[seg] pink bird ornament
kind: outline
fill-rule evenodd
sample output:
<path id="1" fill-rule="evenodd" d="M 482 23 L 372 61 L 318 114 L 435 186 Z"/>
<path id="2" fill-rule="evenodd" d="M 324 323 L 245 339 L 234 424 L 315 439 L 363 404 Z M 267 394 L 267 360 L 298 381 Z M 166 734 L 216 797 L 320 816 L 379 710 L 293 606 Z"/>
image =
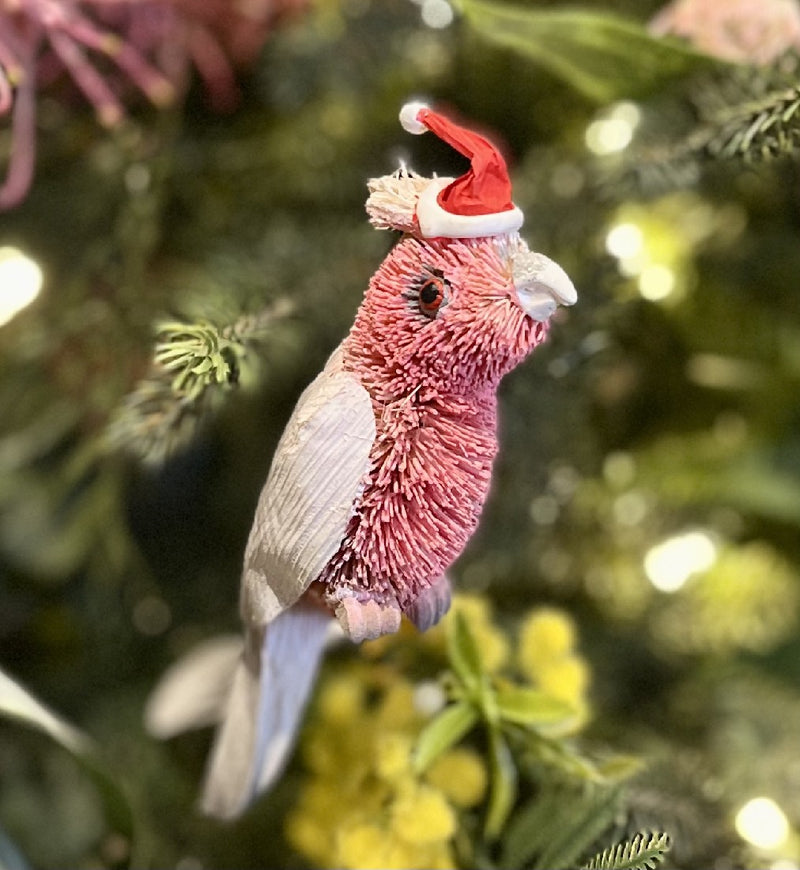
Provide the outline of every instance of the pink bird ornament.
<path id="1" fill-rule="evenodd" d="M 205 812 L 223 818 L 235 817 L 275 780 L 285 764 L 333 624 L 355 642 L 398 631 L 403 614 L 423 631 L 438 622 L 450 606 L 450 586 L 446 572 L 474 532 L 491 482 L 492 464 L 498 449 L 496 391 L 500 380 L 546 338 L 550 318 L 558 306 L 577 302 L 575 287 L 559 265 L 530 249 L 518 234 L 524 215 L 513 203 L 506 165 L 496 146 L 421 103 L 409 103 L 399 114 L 403 127 L 415 135 L 429 130 L 470 159 L 470 169 L 459 178 L 424 178 L 404 168 L 369 182 L 368 216 L 375 228 L 399 230 L 403 235 L 373 275 L 350 332 L 300 398 L 277 447 L 257 508 L 244 559 L 240 604 L 245 633 L 244 650 L 233 677 L 209 763 L 202 804 Z"/>

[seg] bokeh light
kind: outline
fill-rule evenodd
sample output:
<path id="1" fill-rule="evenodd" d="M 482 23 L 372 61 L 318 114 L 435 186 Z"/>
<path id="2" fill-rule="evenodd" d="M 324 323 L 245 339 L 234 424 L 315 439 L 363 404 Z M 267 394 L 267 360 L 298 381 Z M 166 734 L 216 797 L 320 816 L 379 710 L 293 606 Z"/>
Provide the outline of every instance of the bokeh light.
<path id="1" fill-rule="evenodd" d="M 694 530 L 668 539 L 650 549 L 645 556 L 644 565 L 647 576 L 654 587 L 660 591 L 669 593 L 678 591 L 692 575 L 709 569 L 715 562 L 717 555 L 717 547 L 711 536 L 706 531 Z"/>
<path id="2" fill-rule="evenodd" d="M 22 310 L 34 301 L 39 294 L 43 284 L 43 273 L 41 267 L 21 250 L 11 246 L 2 246 L 0 250 L 0 326 L 7 323 Z"/>
<path id="3" fill-rule="evenodd" d="M 585 142 L 588 149 L 598 156 L 610 155 L 624 150 L 631 142 L 636 128 L 640 119 L 640 111 L 634 103 L 623 101 L 613 106 L 609 112 L 589 124 L 585 133 Z"/>
<path id="4" fill-rule="evenodd" d="M 759 796 L 748 801 L 739 810 L 735 818 L 735 827 L 740 836 L 749 843 L 761 849 L 768 850 L 773 850 L 783 845 L 788 839 L 790 832 L 790 825 L 785 814 L 775 801 L 767 797 Z"/>

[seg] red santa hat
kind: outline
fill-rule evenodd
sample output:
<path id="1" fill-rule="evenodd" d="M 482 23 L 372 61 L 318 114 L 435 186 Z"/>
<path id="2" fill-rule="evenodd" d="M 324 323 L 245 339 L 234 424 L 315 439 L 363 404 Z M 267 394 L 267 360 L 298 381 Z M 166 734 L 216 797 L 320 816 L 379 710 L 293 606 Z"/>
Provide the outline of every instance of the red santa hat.
<path id="1" fill-rule="evenodd" d="M 416 212 L 421 234 L 425 237 L 471 238 L 504 234 L 517 231 L 523 224 L 523 213 L 511 202 L 511 185 L 506 164 L 498 149 L 479 134 L 464 128 L 420 102 L 411 102 L 403 106 L 400 113 L 400 121 L 404 129 L 413 134 L 421 134 L 429 130 L 469 159 L 471 163 L 469 170 L 459 178 L 435 178 L 422 192 L 417 203 Z"/>

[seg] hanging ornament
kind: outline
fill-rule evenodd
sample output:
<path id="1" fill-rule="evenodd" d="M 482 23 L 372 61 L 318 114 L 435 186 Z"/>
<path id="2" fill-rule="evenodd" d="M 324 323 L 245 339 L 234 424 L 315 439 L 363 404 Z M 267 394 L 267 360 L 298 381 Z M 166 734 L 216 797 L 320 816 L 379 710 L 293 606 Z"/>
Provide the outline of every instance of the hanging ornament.
<path id="1" fill-rule="evenodd" d="M 491 142 L 420 103 L 404 106 L 400 122 L 414 133 L 431 131 L 470 159 L 470 167 L 462 177 L 426 179 L 405 169 L 370 182 L 367 211 L 373 226 L 399 230 L 404 234 L 373 275 L 350 332 L 300 398 L 279 443 L 259 501 L 244 558 L 241 601 L 246 641 L 210 762 L 203 804 L 207 813 L 233 817 L 276 778 L 286 759 L 333 620 L 355 642 L 397 631 L 403 614 L 422 631 L 438 622 L 450 605 L 450 587 L 446 572 L 474 532 L 491 482 L 492 463 L 498 450 L 496 390 L 500 380 L 546 338 L 549 319 L 559 304 L 572 305 L 577 297 L 570 279 L 554 261 L 531 251 L 518 234 L 524 215 L 513 203 L 505 161 Z"/>

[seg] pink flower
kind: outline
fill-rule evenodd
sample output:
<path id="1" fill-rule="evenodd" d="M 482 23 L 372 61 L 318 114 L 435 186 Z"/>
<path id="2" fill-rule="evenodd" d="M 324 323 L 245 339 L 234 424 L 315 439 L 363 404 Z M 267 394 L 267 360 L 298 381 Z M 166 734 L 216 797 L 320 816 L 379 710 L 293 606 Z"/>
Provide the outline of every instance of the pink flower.
<path id="1" fill-rule="evenodd" d="M 800 6 L 796 0 L 673 0 L 650 21 L 650 30 L 657 35 L 671 34 L 684 37 L 700 50 L 725 60 L 767 65 L 791 49 L 800 49 Z"/>
<path id="2" fill-rule="evenodd" d="M 30 187 L 35 163 L 36 89 L 66 71 L 83 96 L 91 103 L 102 125 L 113 126 L 124 118 L 123 99 L 132 85 L 156 105 L 165 105 L 185 90 L 189 67 L 194 65 L 203 80 L 214 108 L 231 109 L 239 98 L 234 69 L 253 61 L 274 22 L 286 13 L 304 5 L 304 0 L 0 0 L 0 117 L 10 114 L 12 131 L 7 178 L 0 188 L 0 210 L 11 208 L 22 200 Z"/>

